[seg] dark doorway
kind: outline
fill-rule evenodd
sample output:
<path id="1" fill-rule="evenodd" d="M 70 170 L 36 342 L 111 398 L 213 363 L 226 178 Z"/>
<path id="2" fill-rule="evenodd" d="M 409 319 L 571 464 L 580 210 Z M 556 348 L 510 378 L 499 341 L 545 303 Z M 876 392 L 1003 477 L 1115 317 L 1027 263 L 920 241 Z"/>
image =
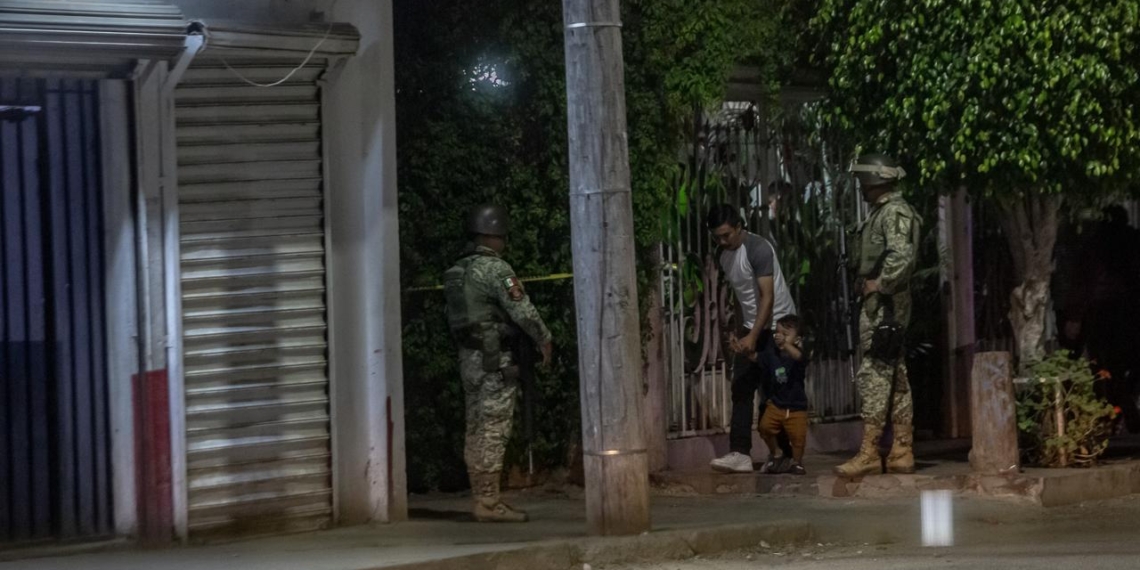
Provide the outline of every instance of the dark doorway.
<path id="1" fill-rule="evenodd" d="M 0 315 L 0 543 L 25 543 L 32 540 L 92 538 L 113 533 L 108 392 L 106 371 L 102 207 L 97 82 L 5 78 L 0 81 Z"/>

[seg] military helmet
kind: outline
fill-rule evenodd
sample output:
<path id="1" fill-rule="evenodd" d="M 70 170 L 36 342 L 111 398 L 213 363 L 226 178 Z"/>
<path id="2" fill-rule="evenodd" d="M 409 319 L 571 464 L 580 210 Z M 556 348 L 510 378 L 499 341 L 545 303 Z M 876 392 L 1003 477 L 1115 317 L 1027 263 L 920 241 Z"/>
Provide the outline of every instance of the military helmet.
<path id="1" fill-rule="evenodd" d="M 893 157 L 882 154 L 867 154 L 859 157 L 852 165 L 850 171 L 855 174 L 863 188 L 871 188 L 897 182 L 906 176 L 906 172 Z"/>
<path id="2" fill-rule="evenodd" d="M 469 212 L 467 227 L 469 233 L 475 235 L 506 236 L 509 228 L 509 217 L 506 209 L 501 206 L 490 204 L 484 204 L 475 207 Z"/>

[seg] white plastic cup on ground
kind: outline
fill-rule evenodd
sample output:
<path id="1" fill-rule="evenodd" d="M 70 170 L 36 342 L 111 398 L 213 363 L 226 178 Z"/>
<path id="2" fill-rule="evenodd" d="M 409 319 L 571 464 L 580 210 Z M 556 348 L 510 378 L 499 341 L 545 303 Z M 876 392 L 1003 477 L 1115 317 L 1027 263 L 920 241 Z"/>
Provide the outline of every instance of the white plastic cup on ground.
<path id="1" fill-rule="evenodd" d="M 948 490 L 921 491 L 922 540 L 924 547 L 946 547 L 953 546 L 953 515 L 952 492 Z"/>

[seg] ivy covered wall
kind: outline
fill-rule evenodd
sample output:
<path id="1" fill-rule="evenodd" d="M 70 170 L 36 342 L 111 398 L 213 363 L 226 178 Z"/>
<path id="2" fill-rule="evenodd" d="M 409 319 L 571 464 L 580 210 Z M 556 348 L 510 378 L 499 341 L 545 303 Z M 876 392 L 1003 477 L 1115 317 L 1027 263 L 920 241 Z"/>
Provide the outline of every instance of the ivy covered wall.
<path id="1" fill-rule="evenodd" d="M 434 286 L 464 247 L 463 221 L 468 207 L 489 200 L 509 208 L 513 226 L 506 257 L 522 277 L 571 272 L 561 2 L 532 0 L 396 0 L 395 7 L 402 282 L 405 289 Z M 623 12 L 629 142 L 637 243 L 644 255 L 653 250 L 661 230 L 659 222 L 672 196 L 674 179 L 693 110 L 721 98 L 730 72 L 737 63 L 755 65 L 773 86 L 791 59 L 797 36 L 784 0 L 625 0 Z M 413 491 L 462 489 L 467 485 L 463 461 L 464 399 L 443 312 L 443 294 L 437 290 L 407 291 L 403 299 L 404 368 L 409 487 Z M 572 445 L 579 440 L 578 384 L 573 294 L 570 280 L 533 283 L 527 289 L 555 335 L 556 365 L 539 375 L 535 425 L 535 461 L 542 468 L 565 465 Z M 643 304 L 656 271 L 643 254 L 639 275 Z M 508 462 L 522 463 L 521 430 L 517 430 Z"/>

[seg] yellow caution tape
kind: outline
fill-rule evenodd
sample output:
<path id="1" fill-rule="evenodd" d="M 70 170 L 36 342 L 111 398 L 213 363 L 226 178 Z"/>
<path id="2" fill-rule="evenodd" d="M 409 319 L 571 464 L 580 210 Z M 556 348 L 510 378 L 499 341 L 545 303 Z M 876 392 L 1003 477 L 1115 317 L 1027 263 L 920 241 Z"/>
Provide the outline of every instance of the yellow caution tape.
<path id="1" fill-rule="evenodd" d="M 526 283 L 532 282 L 555 281 L 564 280 L 573 278 L 573 274 L 569 273 L 561 273 L 543 276 L 522 278 L 520 281 Z M 430 286 L 409 288 L 404 290 L 405 293 L 431 291 L 439 291 L 444 289 L 443 285 Z"/>

